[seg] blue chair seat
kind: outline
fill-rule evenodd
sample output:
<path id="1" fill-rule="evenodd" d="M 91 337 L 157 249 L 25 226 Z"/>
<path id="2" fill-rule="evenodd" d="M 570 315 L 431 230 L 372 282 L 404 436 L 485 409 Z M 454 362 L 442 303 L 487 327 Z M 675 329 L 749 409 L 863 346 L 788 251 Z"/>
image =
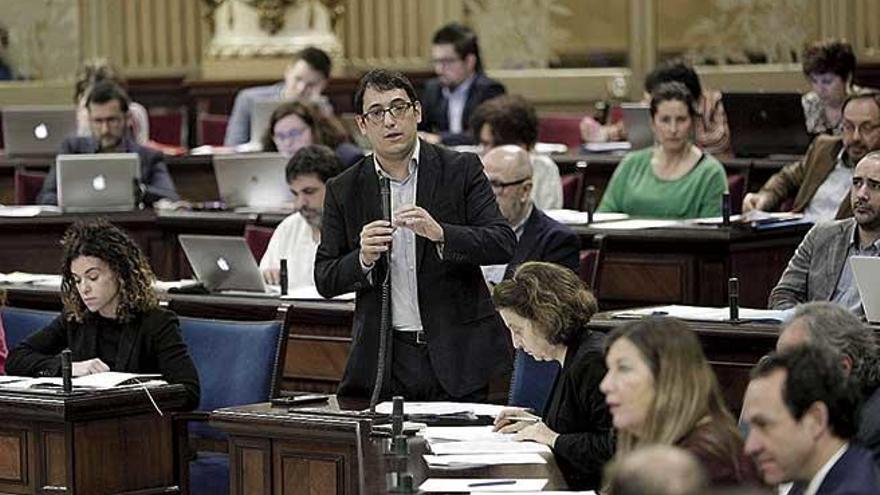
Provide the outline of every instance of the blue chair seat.
<path id="1" fill-rule="evenodd" d="M 515 355 L 513 377 L 512 375 L 508 405 L 530 408 L 538 414 L 542 414 L 549 397 L 552 387 L 561 367 L 554 361 L 537 361 L 521 349 L 517 349 Z"/>
<path id="2" fill-rule="evenodd" d="M 47 311 L 28 309 L 13 307 L 2 307 L 0 310 L 8 350 L 10 351 L 22 341 L 32 334 L 46 326 L 61 314 L 56 311 Z"/>

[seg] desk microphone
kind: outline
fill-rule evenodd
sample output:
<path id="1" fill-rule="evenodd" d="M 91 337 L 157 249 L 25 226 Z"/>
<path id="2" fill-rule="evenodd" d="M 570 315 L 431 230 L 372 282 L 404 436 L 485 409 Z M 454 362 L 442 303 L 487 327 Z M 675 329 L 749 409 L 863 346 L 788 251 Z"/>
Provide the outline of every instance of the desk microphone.
<path id="1" fill-rule="evenodd" d="M 725 192 L 722 196 L 722 203 L 721 207 L 722 215 L 722 224 L 729 227 L 731 219 L 731 198 L 729 192 Z"/>
<path id="2" fill-rule="evenodd" d="M 288 266 L 286 258 L 281 258 L 280 261 L 279 279 L 280 287 L 280 292 L 282 296 L 288 295 Z"/>
<path id="3" fill-rule="evenodd" d="M 62 385 L 64 393 L 72 393 L 72 354 L 70 349 L 64 349 L 61 353 L 61 365 Z"/>
<path id="4" fill-rule="evenodd" d="M 737 277 L 731 277 L 728 281 L 729 317 L 730 321 L 739 321 L 739 282 Z"/>
<path id="5" fill-rule="evenodd" d="M 596 189 L 594 185 L 590 185 L 585 188 L 584 205 L 588 214 L 588 224 L 592 224 L 594 219 L 593 216 L 597 205 L 596 202 Z"/>

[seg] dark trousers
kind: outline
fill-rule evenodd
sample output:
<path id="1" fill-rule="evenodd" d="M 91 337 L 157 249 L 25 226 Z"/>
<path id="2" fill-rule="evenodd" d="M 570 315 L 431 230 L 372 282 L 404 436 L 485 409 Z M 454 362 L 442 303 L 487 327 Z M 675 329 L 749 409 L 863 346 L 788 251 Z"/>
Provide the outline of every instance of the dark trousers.
<path id="1" fill-rule="evenodd" d="M 391 383 L 390 391 L 392 396 L 401 395 L 407 401 L 446 401 L 469 402 L 486 402 L 488 394 L 488 385 L 484 387 L 461 397 L 452 397 L 441 385 L 434 370 L 434 366 L 431 362 L 427 344 L 416 342 L 414 333 L 394 331 L 393 344 Z"/>

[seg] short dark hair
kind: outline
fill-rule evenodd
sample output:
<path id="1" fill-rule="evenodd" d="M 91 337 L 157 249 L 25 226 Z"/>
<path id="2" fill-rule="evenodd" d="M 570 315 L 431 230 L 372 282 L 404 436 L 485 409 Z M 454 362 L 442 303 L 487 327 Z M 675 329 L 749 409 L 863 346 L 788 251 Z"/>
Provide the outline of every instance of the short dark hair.
<path id="1" fill-rule="evenodd" d="M 658 85 L 651 94 L 650 109 L 650 114 L 652 118 L 655 116 L 660 103 L 667 101 L 679 101 L 685 104 L 691 117 L 696 116 L 695 98 L 687 88 L 681 82 L 667 82 Z"/>
<path id="2" fill-rule="evenodd" d="M 838 437 L 844 439 L 852 438 L 857 430 L 857 411 L 860 399 L 853 379 L 848 379 L 844 374 L 836 353 L 829 349 L 816 345 L 808 344 L 765 356 L 751 372 L 752 379 L 763 378 L 778 370 L 786 371 L 787 375 L 782 391 L 782 399 L 787 409 L 796 420 L 800 420 L 810 406 L 816 402 L 823 402 L 828 410 L 828 419 L 831 430 Z"/>
<path id="3" fill-rule="evenodd" d="M 329 179 L 334 177 L 342 171 L 343 166 L 339 159 L 333 150 L 326 146 L 322 145 L 311 145 L 300 148 L 288 162 L 285 169 L 286 180 L 289 183 L 299 176 L 307 174 L 314 174 L 318 176 L 322 182 L 326 183 Z"/>
<path id="4" fill-rule="evenodd" d="M 693 67 L 680 59 L 671 59 L 659 65 L 646 76 L 644 88 L 646 92 L 650 94 L 654 93 L 658 86 L 664 83 L 673 82 L 683 83 L 696 101 L 702 96 L 702 88 L 699 77 Z"/>
<path id="5" fill-rule="evenodd" d="M 432 41 L 433 45 L 446 44 L 451 44 L 459 57 L 463 59 L 468 55 L 474 55 L 476 60 L 475 68 L 476 72 L 482 72 L 483 69 L 479 49 L 478 38 L 474 31 L 460 23 L 452 22 L 441 27 L 434 35 Z"/>
<path id="6" fill-rule="evenodd" d="M 130 99 L 124 89 L 111 80 L 103 80 L 94 84 L 89 92 L 86 101 L 87 108 L 92 104 L 104 104 L 114 100 L 118 101 L 123 114 L 129 110 Z"/>
<path id="7" fill-rule="evenodd" d="M 530 150 L 538 140 L 538 118 L 534 106 L 521 96 L 517 95 L 501 95 L 483 102 L 475 109 L 470 122 L 471 129 L 477 141 L 479 141 L 479 135 L 484 124 L 490 124 L 492 131 L 493 141 L 496 146 L 511 144 L 522 145 Z"/>
<path id="8" fill-rule="evenodd" d="M 293 60 L 293 63 L 300 60 L 304 61 L 313 69 L 321 73 L 325 79 L 329 79 L 332 66 L 332 61 L 326 52 L 318 48 L 309 46 L 296 53 Z"/>
<path id="9" fill-rule="evenodd" d="M 868 99 L 873 100 L 876 106 L 880 109 L 880 91 L 872 89 L 861 89 L 850 94 L 846 97 L 840 111 L 845 111 L 848 104 L 852 101 L 862 99 Z"/>
<path id="10" fill-rule="evenodd" d="M 74 102 L 79 105 L 81 99 L 92 86 L 99 82 L 106 80 L 113 81 L 121 87 L 125 87 L 125 80 L 120 71 L 106 58 L 97 58 L 86 61 L 78 69 L 76 75 Z"/>
<path id="11" fill-rule="evenodd" d="M 327 146 L 334 149 L 344 142 L 348 141 L 349 137 L 342 124 L 334 117 L 326 114 L 314 104 L 296 100 L 280 104 L 274 111 L 270 118 L 268 126 L 262 137 L 263 150 L 269 152 L 278 151 L 273 138 L 275 124 L 280 120 L 290 115 L 297 115 L 311 130 L 313 143 Z"/>
<path id="12" fill-rule="evenodd" d="M 826 40 L 815 42 L 804 49 L 802 66 L 804 75 L 808 77 L 814 74 L 832 73 L 842 78 L 847 83 L 856 69 L 856 59 L 851 44 L 842 40 Z"/>
<path id="13" fill-rule="evenodd" d="M 363 104 L 363 100 L 364 94 L 367 88 L 372 88 L 377 91 L 390 91 L 396 89 L 403 89 L 412 103 L 419 102 L 415 89 L 409 79 L 400 72 L 383 69 L 372 69 L 362 76 L 358 84 L 354 97 L 354 103 L 355 113 L 360 114 L 364 113 Z"/>

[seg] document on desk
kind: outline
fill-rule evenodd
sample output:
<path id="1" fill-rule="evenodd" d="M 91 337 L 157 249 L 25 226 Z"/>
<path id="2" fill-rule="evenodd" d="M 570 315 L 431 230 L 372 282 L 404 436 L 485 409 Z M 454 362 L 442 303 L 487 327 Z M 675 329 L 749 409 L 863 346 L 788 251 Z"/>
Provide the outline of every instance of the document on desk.
<path id="1" fill-rule="evenodd" d="M 501 492 L 513 492 L 517 493 L 528 492 L 539 492 L 548 483 L 546 478 L 517 479 L 503 478 L 427 478 L 419 487 L 419 491 L 427 493 L 468 493 L 477 491 L 494 493 Z"/>
<path id="2" fill-rule="evenodd" d="M 344 293 L 336 296 L 331 299 L 327 299 L 320 295 L 315 286 L 309 286 L 305 287 L 300 287 L 292 289 L 287 295 L 280 296 L 282 300 L 323 300 L 353 301 L 356 295 L 354 292 Z"/>
<path id="3" fill-rule="evenodd" d="M 0 274 L 0 283 L 11 284 L 26 284 L 52 286 L 60 287 L 61 283 L 61 276 L 53 274 L 39 274 L 15 271 L 7 274 Z"/>
<path id="4" fill-rule="evenodd" d="M 493 425 L 485 426 L 455 426 L 451 427 L 441 426 L 428 426 L 417 434 L 424 438 L 429 442 L 456 441 L 511 441 L 512 435 L 493 431 Z"/>
<path id="5" fill-rule="evenodd" d="M 109 371 L 73 378 L 71 384 L 75 387 L 98 389 L 106 389 L 125 386 L 166 384 L 159 374 L 139 374 Z M 62 377 L 15 377 L 7 376 L 0 382 L 0 386 L 7 388 L 20 389 L 45 388 L 62 388 Z"/>
<path id="6" fill-rule="evenodd" d="M 551 210 L 546 210 L 543 212 L 558 222 L 570 225 L 586 225 L 589 221 L 589 216 L 588 212 L 566 209 L 555 209 Z M 610 212 L 594 212 L 593 219 L 593 223 L 627 220 L 630 216 L 624 213 Z"/>
<path id="7" fill-rule="evenodd" d="M 438 416 L 447 415 L 454 415 L 471 413 L 480 416 L 496 416 L 505 406 L 491 404 L 448 402 L 439 401 L 435 402 L 404 402 L 404 414 L 409 415 L 434 415 Z M 376 412 L 382 414 L 392 414 L 392 402 L 382 402 L 376 406 Z"/>
<path id="8" fill-rule="evenodd" d="M 640 318 L 648 316 L 669 316 L 685 320 L 722 322 L 729 321 L 730 316 L 729 307 L 708 307 L 677 305 L 633 309 L 618 311 L 613 313 L 614 318 Z M 739 319 L 745 321 L 763 321 L 773 323 L 781 323 L 787 320 L 792 313 L 792 310 L 770 310 L 746 308 L 739 308 Z"/>
<path id="9" fill-rule="evenodd" d="M 547 446 L 541 443 L 525 441 L 524 442 L 504 441 L 458 441 L 456 442 L 449 442 L 431 443 L 430 446 L 432 452 L 437 455 L 487 454 L 538 453 L 551 453 L 551 449 Z"/>
<path id="10" fill-rule="evenodd" d="M 678 226 L 685 225 L 679 220 L 657 219 L 628 219 L 628 220 L 605 222 L 590 225 L 594 228 L 608 230 L 637 230 Z"/>
<path id="11" fill-rule="evenodd" d="M 29 218 L 38 216 L 43 213 L 53 213 L 60 214 L 61 210 L 57 206 L 39 205 L 21 205 L 17 206 L 0 206 L 0 217 L 23 218 Z"/>
<path id="12" fill-rule="evenodd" d="M 468 454 L 446 455 L 423 455 L 425 462 L 430 466 L 455 467 L 459 466 L 464 467 L 475 467 L 501 465 L 524 464 L 546 464 L 546 460 L 538 454 L 532 453 L 527 453 L 523 454 Z"/>
<path id="13" fill-rule="evenodd" d="M 544 495 L 598 495 L 598 493 L 594 491 L 549 491 L 527 492 L 496 491 L 491 492 L 479 491 L 472 491 L 470 495 L 483 495 L 489 493 L 493 495 Z"/>

